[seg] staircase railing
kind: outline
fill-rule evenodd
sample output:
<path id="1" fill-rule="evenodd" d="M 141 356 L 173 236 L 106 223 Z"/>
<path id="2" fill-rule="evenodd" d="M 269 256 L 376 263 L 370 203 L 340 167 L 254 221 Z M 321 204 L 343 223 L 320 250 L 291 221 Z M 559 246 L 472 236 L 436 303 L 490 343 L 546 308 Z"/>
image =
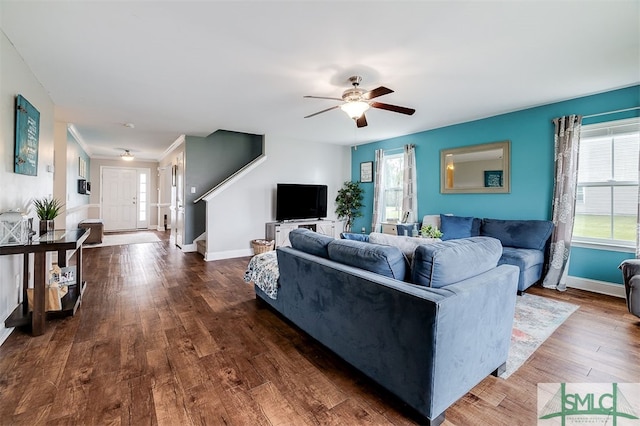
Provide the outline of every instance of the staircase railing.
<path id="1" fill-rule="evenodd" d="M 263 149 L 263 153 L 231 175 L 222 181 L 217 185 L 194 201 L 194 204 L 202 200 L 209 201 L 223 191 L 233 185 L 233 183 L 240 179 L 262 163 L 266 161 L 267 157 Z"/>

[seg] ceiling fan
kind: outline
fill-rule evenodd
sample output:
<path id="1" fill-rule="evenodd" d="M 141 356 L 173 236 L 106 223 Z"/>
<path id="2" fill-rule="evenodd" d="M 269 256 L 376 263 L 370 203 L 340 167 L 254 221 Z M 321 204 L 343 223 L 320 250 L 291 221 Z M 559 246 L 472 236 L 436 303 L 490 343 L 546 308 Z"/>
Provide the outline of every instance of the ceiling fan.
<path id="1" fill-rule="evenodd" d="M 409 115 L 414 114 L 415 109 L 371 101 L 373 99 L 393 92 L 394 91 L 382 86 L 369 91 L 359 88 L 362 77 L 358 76 L 353 76 L 348 79 L 353 87 L 344 91 L 341 98 L 314 96 L 304 96 L 304 98 L 325 99 L 343 101 L 345 102 L 304 117 L 309 118 L 328 111 L 339 108 L 343 110 L 350 118 L 354 119 L 358 128 L 367 126 L 367 121 L 364 112 L 371 108 L 376 108 Z"/>

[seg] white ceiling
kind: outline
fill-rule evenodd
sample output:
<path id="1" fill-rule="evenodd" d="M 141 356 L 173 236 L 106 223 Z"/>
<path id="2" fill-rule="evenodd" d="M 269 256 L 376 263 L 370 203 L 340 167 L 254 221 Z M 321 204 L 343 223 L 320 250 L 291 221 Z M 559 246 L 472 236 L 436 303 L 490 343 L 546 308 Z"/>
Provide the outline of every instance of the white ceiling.
<path id="1" fill-rule="evenodd" d="M 301 1 L 297 2 L 247 1 L 106 1 L 0 1 L 1 27 L 56 104 L 56 120 L 72 123 L 93 157 L 115 157 L 128 148 L 140 159 L 158 159 L 181 134 L 204 136 L 218 129 L 264 134 L 269 138 L 353 145 L 402 135 L 640 83 L 640 1 L 381 1 Z M 302 117 L 336 104 L 331 100 L 303 99 L 303 95 L 338 97 L 349 86 L 348 77 L 355 74 L 363 76 L 362 88 L 370 89 L 383 85 L 396 91 L 376 100 L 417 109 L 413 117 L 382 110 L 367 111 L 368 127 L 359 129 L 339 108 L 306 120 Z M 123 126 L 134 122 L 134 129 Z"/>

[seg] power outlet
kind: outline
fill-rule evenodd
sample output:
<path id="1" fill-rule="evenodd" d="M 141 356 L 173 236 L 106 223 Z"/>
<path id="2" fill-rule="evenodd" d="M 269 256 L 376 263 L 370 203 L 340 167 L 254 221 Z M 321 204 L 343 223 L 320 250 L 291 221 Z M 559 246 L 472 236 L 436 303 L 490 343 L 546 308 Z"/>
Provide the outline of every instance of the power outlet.
<path id="1" fill-rule="evenodd" d="M 16 274 L 15 276 L 15 280 L 16 288 L 20 288 L 22 282 L 21 275 L 22 274 Z"/>

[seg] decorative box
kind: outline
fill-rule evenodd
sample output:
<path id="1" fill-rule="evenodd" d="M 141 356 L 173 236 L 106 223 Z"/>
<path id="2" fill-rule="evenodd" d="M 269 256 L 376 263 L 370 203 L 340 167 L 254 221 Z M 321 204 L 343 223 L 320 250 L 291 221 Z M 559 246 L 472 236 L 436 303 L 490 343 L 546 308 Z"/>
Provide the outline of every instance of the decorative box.
<path id="1" fill-rule="evenodd" d="M 18 211 L 8 211 L 0 214 L 0 245 L 18 245 L 27 244 L 30 231 L 27 217 Z"/>

